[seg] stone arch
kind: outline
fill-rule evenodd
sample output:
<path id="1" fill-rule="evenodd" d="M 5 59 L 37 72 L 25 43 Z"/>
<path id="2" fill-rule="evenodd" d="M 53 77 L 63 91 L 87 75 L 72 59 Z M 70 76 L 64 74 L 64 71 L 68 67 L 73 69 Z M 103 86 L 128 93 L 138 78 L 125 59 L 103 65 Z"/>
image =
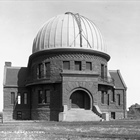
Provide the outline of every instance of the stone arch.
<path id="1" fill-rule="evenodd" d="M 70 104 L 70 108 L 79 108 L 83 109 L 92 110 L 93 99 L 90 92 L 87 90 L 83 88 L 79 87 L 80 88 L 75 88 L 75 89 L 71 91 L 69 98 Z"/>

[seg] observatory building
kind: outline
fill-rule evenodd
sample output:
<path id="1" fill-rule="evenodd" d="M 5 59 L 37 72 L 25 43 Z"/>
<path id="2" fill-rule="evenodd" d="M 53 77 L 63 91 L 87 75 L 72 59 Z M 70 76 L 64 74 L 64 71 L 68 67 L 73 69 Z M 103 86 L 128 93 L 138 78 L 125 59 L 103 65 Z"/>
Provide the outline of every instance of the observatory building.
<path id="1" fill-rule="evenodd" d="M 102 35 L 99 30 L 92 21 L 85 17 L 78 14 L 67 12 L 67 13 L 54 17 L 44 24 L 44 25 L 39 31 L 33 42 L 32 50 L 32 54 L 30 55 L 27 67 L 13 67 L 10 62 L 5 62 L 4 71 L 3 94 L 4 98 L 3 117 L 3 121 L 24 120 L 35 120 L 58 121 L 98 121 L 102 119 L 108 120 L 113 119 L 121 119 L 127 117 L 126 106 L 126 91 L 127 89 L 119 70 L 108 70 L 108 62 L 111 57 L 107 54 Z"/>

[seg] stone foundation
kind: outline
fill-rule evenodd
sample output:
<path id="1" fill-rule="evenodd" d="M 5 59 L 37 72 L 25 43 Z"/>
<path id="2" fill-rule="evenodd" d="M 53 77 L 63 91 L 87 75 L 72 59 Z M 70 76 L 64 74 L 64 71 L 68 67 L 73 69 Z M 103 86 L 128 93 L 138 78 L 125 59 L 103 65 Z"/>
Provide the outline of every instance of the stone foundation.
<path id="1" fill-rule="evenodd" d="M 32 110 L 31 113 L 31 119 L 34 120 L 39 120 L 54 121 L 58 121 L 59 118 L 58 117 L 59 112 L 57 111 L 52 111 L 44 109 L 39 109 L 35 110 Z"/>

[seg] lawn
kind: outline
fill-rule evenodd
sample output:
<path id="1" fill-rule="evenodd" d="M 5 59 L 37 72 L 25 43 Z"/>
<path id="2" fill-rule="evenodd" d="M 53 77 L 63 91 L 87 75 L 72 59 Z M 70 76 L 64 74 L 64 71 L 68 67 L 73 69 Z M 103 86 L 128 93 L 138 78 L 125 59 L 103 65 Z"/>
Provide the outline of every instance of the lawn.
<path id="1" fill-rule="evenodd" d="M 119 121 L 99 122 L 71 122 L 73 123 L 67 122 L 34 122 L 28 121 L 18 122 L 0 123 L 0 139 L 11 140 L 140 140 L 140 121 L 130 120 L 121 121 L 123 120 Z"/>

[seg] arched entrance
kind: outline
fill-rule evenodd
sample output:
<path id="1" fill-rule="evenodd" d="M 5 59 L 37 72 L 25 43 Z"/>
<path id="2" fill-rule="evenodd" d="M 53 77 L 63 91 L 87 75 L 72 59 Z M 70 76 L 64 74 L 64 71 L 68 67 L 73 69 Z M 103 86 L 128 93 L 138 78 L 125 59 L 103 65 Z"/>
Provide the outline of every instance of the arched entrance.
<path id="1" fill-rule="evenodd" d="M 89 95 L 86 91 L 82 90 L 77 90 L 73 92 L 70 97 L 70 104 L 71 108 L 79 108 L 86 109 L 90 109 L 91 103 L 91 99 Z"/>

